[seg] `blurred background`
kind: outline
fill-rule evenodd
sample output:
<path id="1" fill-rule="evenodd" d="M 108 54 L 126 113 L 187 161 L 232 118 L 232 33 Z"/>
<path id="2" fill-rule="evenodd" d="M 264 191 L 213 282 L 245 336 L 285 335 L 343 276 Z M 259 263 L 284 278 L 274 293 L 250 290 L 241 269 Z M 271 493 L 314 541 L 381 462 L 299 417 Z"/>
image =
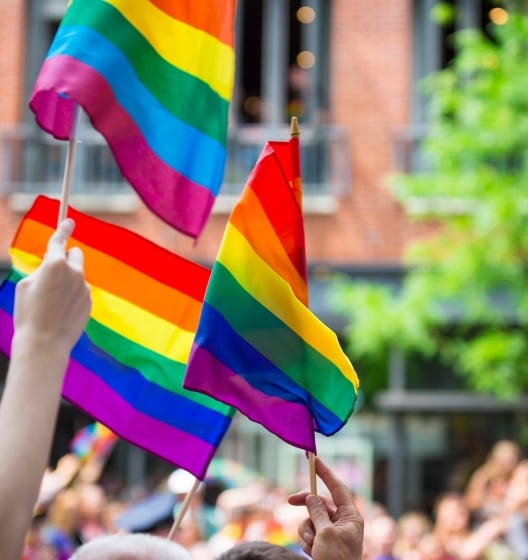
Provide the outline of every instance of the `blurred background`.
<path id="1" fill-rule="evenodd" d="M 412 507 L 430 511 L 436 496 L 445 489 L 461 489 L 496 441 L 507 438 L 526 446 L 528 401 L 523 394 L 528 380 L 526 334 L 528 303 L 524 294 L 528 237 L 525 222 L 528 133 L 525 2 L 474 0 L 238 0 L 236 30 L 236 73 L 228 135 L 228 161 L 222 189 L 204 232 L 196 243 L 164 224 L 141 204 L 132 188 L 122 180 L 104 141 L 85 120 L 81 122 L 71 201 L 76 208 L 135 231 L 173 251 L 206 265 L 212 265 L 231 209 L 266 140 L 287 140 L 291 115 L 299 118 L 311 310 L 337 333 L 361 379 L 361 390 L 355 412 L 344 429 L 332 437 L 318 440 L 318 453 L 334 466 L 358 496 L 384 503 L 395 517 Z M 27 105 L 34 80 L 67 5 L 66 0 L 0 0 L 0 275 L 9 268 L 8 247 L 20 220 L 38 192 L 59 195 L 67 147 L 39 130 Z M 303 454 L 237 414 L 217 455 L 237 461 L 290 491 L 306 485 L 308 466 Z M 104 470 L 132 485 L 156 482 L 174 468 L 120 440 L 108 460 Z M 90 420 L 66 402 L 62 405 L 50 466 L 68 451 L 73 434 Z"/>

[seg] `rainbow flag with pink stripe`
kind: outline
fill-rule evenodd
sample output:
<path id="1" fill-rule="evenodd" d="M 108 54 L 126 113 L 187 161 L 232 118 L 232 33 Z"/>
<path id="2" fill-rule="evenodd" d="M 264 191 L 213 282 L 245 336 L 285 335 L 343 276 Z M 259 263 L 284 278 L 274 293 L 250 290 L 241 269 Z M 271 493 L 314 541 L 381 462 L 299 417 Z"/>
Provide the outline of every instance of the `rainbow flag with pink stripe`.
<path id="1" fill-rule="evenodd" d="M 328 436 L 342 428 L 352 413 L 356 400 L 359 381 L 352 364 L 341 348 L 336 335 L 309 310 L 306 275 L 304 227 L 301 203 L 301 185 L 299 169 L 298 139 L 294 138 L 288 142 L 267 142 L 241 196 L 230 217 L 206 292 L 199 323 L 184 379 L 184 387 L 202 392 L 234 407 L 290 444 L 314 452 L 316 431 Z"/>
<path id="2" fill-rule="evenodd" d="M 224 404 L 198 393 L 185 390 L 182 385 L 185 368 L 198 322 L 205 289 L 210 275 L 209 270 L 182 258 L 125 229 L 68 208 L 68 214 L 76 224 L 70 244 L 82 248 L 85 260 L 85 277 L 91 288 L 92 310 L 85 331 L 72 351 L 63 386 L 63 396 L 120 437 L 182 468 L 203 479 L 210 461 L 230 424 L 234 410 Z M 11 270 L 0 288 L 0 351 L 9 356 L 13 330 L 13 311 L 16 283 L 38 267 L 46 250 L 48 239 L 55 230 L 60 202 L 40 195 L 21 222 L 10 249 Z"/>
<path id="3" fill-rule="evenodd" d="M 76 104 L 80 105 L 89 116 L 93 125 L 105 138 L 122 173 L 150 209 L 170 225 L 189 236 L 197 237 L 205 224 L 222 183 L 225 163 L 228 114 L 234 78 L 233 32 L 236 0 L 72 0 L 60 25 L 38 75 L 29 103 L 40 127 L 59 139 L 68 139 L 72 131 Z"/>

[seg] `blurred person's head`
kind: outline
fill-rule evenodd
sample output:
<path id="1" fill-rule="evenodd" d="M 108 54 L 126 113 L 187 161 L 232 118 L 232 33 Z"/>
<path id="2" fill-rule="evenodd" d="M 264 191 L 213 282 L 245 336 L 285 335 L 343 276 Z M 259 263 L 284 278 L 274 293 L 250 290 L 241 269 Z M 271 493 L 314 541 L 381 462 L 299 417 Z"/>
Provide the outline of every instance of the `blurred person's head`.
<path id="1" fill-rule="evenodd" d="M 434 529 L 436 533 L 459 533 L 467 531 L 469 527 L 470 517 L 470 512 L 462 496 L 456 493 L 447 493 L 439 497 L 434 507 L 435 517 Z"/>
<path id="2" fill-rule="evenodd" d="M 79 498 L 80 496 L 79 510 L 82 520 L 101 521 L 106 505 L 106 495 L 103 489 L 100 485 L 93 483 L 85 483 L 78 486 Z"/>
<path id="3" fill-rule="evenodd" d="M 427 533 L 422 536 L 418 545 L 418 552 L 420 560 L 442 560 L 445 556 L 444 549 L 438 537 L 431 533 Z"/>
<path id="4" fill-rule="evenodd" d="M 79 494 L 75 488 L 68 488 L 59 492 L 49 507 L 47 517 L 49 524 L 61 531 L 70 535 L 75 534 L 78 529 L 80 520 L 79 513 Z"/>
<path id="5" fill-rule="evenodd" d="M 281 546 L 272 544 L 265 542 L 256 541 L 254 542 L 247 542 L 239 544 L 233 547 L 219 556 L 217 560 L 298 560 L 302 557 L 287 549 Z"/>
<path id="6" fill-rule="evenodd" d="M 397 534 L 394 548 L 396 556 L 400 557 L 408 550 L 416 549 L 423 535 L 429 532 L 432 528 L 432 524 L 428 516 L 421 512 L 417 511 L 409 511 L 400 516 L 397 523 Z"/>
<path id="7" fill-rule="evenodd" d="M 244 525 L 255 518 L 259 518 L 262 510 L 262 504 L 266 495 L 266 490 L 263 485 L 256 483 L 249 486 L 238 488 L 227 489 L 218 496 L 217 502 L 217 506 L 224 515 L 226 519 L 227 523 L 238 523 Z"/>
<path id="8" fill-rule="evenodd" d="M 99 537 L 81 546 L 70 559 L 72 560 L 191 560 L 190 554 L 180 545 L 165 538 L 146 534 L 120 534 L 108 536 Z"/>
<path id="9" fill-rule="evenodd" d="M 364 541 L 367 557 L 371 558 L 386 557 L 392 556 L 394 546 L 396 538 L 396 521 L 390 515 L 383 513 L 365 521 L 364 534 Z"/>
<path id="10" fill-rule="evenodd" d="M 510 474 L 518 463 L 521 455 L 520 446 L 515 442 L 508 440 L 500 440 L 494 444 L 488 457 L 488 462 L 492 463 L 497 469 L 499 473 L 503 473 Z"/>

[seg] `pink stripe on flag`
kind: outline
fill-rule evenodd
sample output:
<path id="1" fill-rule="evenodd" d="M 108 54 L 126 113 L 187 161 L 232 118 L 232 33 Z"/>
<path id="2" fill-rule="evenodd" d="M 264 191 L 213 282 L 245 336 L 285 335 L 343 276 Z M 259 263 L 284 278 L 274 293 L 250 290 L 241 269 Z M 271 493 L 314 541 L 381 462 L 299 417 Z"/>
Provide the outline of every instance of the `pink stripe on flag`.
<path id="1" fill-rule="evenodd" d="M 290 444 L 315 453 L 315 438 L 313 426 L 313 419 L 305 406 L 276 397 L 269 396 L 255 389 L 242 378 L 216 359 L 212 354 L 197 345 L 193 345 L 188 363 L 193 363 L 193 375 L 190 383 L 187 375 L 184 380 L 184 389 L 197 390 L 239 409 L 243 409 L 245 414 L 253 421 L 265 426 L 270 431 Z M 259 399 L 262 403 L 259 409 L 246 411 L 245 403 L 253 401 Z"/>
<path id="2" fill-rule="evenodd" d="M 191 181 L 161 160 L 150 148 L 134 121 L 116 100 L 107 82 L 91 67 L 66 55 L 57 55 L 45 60 L 34 87 L 40 93 L 34 96 L 31 106 L 36 115 L 39 126 L 56 137 L 62 139 L 68 139 L 73 115 L 73 106 L 70 99 L 58 97 L 55 90 L 73 96 L 81 106 L 85 107 L 95 127 L 106 139 L 123 174 L 149 208 L 163 220 L 183 233 L 195 237 L 201 232 L 214 203 L 214 197 L 208 189 Z M 49 118 L 42 119 L 42 114 L 50 114 Z M 117 137 L 115 130 L 121 131 Z"/>
<path id="3" fill-rule="evenodd" d="M 96 375 L 74 360 L 70 360 L 63 387 L 63 396 L 88 414 L 109 427 L 118 435 L 124 437 L 130 442 L 190 472 L 203 481 L 208 465 L 216 451 L 215 447 L 200 439 L 172 427 L 151 417 L 139 412 L 112 390 Z M 88 410 L 83 406 L 87 401 L 94 405 Z"/>

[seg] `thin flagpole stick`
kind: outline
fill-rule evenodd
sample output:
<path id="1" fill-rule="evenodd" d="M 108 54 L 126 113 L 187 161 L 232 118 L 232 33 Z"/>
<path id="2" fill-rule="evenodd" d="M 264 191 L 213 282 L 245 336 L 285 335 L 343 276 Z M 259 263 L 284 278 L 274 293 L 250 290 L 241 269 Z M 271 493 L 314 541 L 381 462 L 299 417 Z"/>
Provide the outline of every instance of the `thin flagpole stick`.
<path id="1" fill-rule="evenodd" d="M 298 204 L 302 213 L 302 183 L 301 172 L 300 149 L 300 130 L 297 117 L 293 116 L 291 119 L 290 136 L 290 143 L 293 147 L 292 154 L 292 169 L 293 181 L 292 188 Z M 315 466 L 315 455 L 312 451 L 308 453 L 309 466 L 310 492 L 317 495 L 317 486 Z M 307 283 L 307 271 L 305 266 L 304 275 Z M 308 292 L 306 292 L 306 301 L 305 303 L 308 307 Z"/>
<path id="2" fill-rule="evenodd" d="M 179 511 L 167 536 L 167 540 L 172 540 L 174 535 L 179 528 L 182 521 L 187 511 L 191 501 L 198 489 L 200 484 L 200 480 L 196 478 L 192 488 L 186 496 Z"/>
<path id="3" fill-rule="evenodd" d="M 290 136 L 290 143 L 293 147 L 292 154 L 292 168 L 293 182 L 292 187 L 299 207 L 302 212 L 302 184 L 300 158 L 300 145 L 299 140 L 300 134 L 300 130 L 297 117 L 293 116 L 291 119 Z M 308 452 L 310 488 L 310 492 L 315 495 L 317 494 L 317 485 L 315 465 L 315 454 L 312 452 Z M 306 282 L 307 280 L 307 270 L 304 271 Z M 308 305 L 307 300 L 305 305 Z"/>
<path id="4" fill-rule="evenodd" d="M 73 119 L 72 128 L 68 144 L 62 188 L 61 192 L 59 212 L 57 226 L 66 217 L 69 200 L 73 170 L 77 141 L 77 132 L 80 115 L 80 110 L 78 104 L 75 107 L 75 114 Z"/>
<path id="5" fill-rule="evenodd" d="M 313 452 L 309 452 L 308 455 L 310 475 L 310 493 L 317 495 L 317 484 L 315 464 L 315 455 Z"/>
<path id="6" fill-rule="evenodd" d="M 302 186 L 301 169 L 300 146 L 300 131 L 297 118 L 295 116 L 291 118 L 290 136 L 291 168 L 292 180 L 291 187 L 298 206 L 302 214 Z M 309 301 L 307 285 L 308 287 L 308 275 L 306 265 L 306 258 L 304 254 L 304 263 L 302 273 L 302 275 L 306 284 L 306 291 L 303 302 L 307 307 Z"/>
<path id="7" fill-rule="evenodd" d="M 300 129 L 298 123 L 297 117 L 291 117 L 290 138 L 290 142 L 294 148 L 292 151 L 292 173 L 294 178 L 292 187 L 294 191 L 299 206 L 302 210 L 302 184 L 300 162 L 300 143 L 299 145 Z"/>

